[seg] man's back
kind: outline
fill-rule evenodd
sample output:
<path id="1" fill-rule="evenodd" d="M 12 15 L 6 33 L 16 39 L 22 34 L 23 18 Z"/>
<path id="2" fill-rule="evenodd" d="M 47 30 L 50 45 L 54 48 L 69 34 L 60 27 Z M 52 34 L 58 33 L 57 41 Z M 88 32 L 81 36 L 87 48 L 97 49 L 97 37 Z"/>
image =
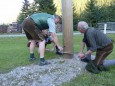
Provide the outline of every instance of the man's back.
<path id="1" fill-rule="evenodd" d="M 90 28 L 89 28 L 86 33 L 87 39 L 90 44 L 90 46 L 94 48 L 94 50 L 98 48 L 102 48 L 110 43 L 111 43 L 111 39 L 108 37 L 103 33 L 99 30 L 98 29 Z"/>

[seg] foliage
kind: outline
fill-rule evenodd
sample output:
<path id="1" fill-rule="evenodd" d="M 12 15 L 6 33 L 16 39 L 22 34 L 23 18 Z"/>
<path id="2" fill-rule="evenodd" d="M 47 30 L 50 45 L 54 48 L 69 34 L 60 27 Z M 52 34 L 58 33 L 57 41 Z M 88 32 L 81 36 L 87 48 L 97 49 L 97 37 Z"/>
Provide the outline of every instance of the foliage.
<path id="1" fill-rule="evenodd" d="M 28 0 L 24 0 L 23 4 L 22 9 L 18 17 L 17 16 L 17 21 L 18 23 L 22 23 L 23 20 L 28 16 L 34 13 L 42 12 L 46 12 L 50 14 L 54 14 L 56 11 L 55 4 L 54 6 L 53 0 L 46 0 L 48 1 L 44 0 L 34 0 L 34 1 L 31 5 Z"/>
<path id="2" fill-rule="evenodd" d="M 109 4 L 111 5 L 105 5 L 101 6 L 100 11 L 100 13 L 101 17 L 100 22 L 115 22 L 115 15 L 114 17 L 115 13 L 115 0 L 114 1 Z"/>
<path id="3" fill-rule="evenodd" d="M 84 0 L 84 1 L 85 2 L 81 3 L 83 1 L 79 1 L 79 2 L 75 0 L 74 0 L 73 4 L 74 3 L 73 7 L 74 5 L 73 11 L 74 15 L 73 13 L 73 18 L 74 24 L 75 26 L 75 22 L 76 24 L 79 20 L 83 20 L 89 23 L 90 26 L 96 26 L 98 22 L 114 22 L 115 20 L 115 15 L 114 17 L 115 13 L 115 9 L 114 11 L 115 7 L 115 0 L 99 0 L 101 1 L 95 0 L 86 0 L 88 1 Z"/>
<path id="4" fill-rule="evenodd" d="M 73 5 L 73 30 L 76 31 L 77 30 L 76 27 L 76 23 L 77 23 L 79 19 L 78 20 L 79 17 L 77 12 L 76 11 L 75 5 Z"/>
<path id="5" fill-rule="evenodd" d="M 17 21 L 20 25 L 22 23 L 25 18 L 25 15 L 21 13 L 20 13 L 18 17 L 17 16 Z"/>
<path id="6" fill-rule="evenodd" d="M 115 0 L 112 1 L 114 2 L 111 2 L 109 7 L 108 8 L 109 12 L 110 10 L 108 17 L 110 17 L 110 21 L 113 22 L 115 21 Z"/>
<path id="7" fill-rule="evenodd" d="M 18 17 L 17 16 L 17 21 L 18 23 L 22 23 L 22 22 L 29 14 L 30 13 L 29 10 L 30 5 L 28 0 L 24 0 L 22 8 L 20 13 Z"/>
<path id="8" fill-rule="evenodd" d="M 62 15 L 62 7 L 61 0 L 53 0 L 54 3 L 56 8 L 56 14 L 61 15 Z"/>
<path id="9" fill-rule="evenodd" d="M 100 18 L 99 13 L 100 15 L 100 12 L 97 6 L 96 5 L 96 1 L 95 0 L 91 0 L 87 2 L 89 3 L 86 4 L 86 8 L 85 9 L 81 16 L 82 18 L 80 19 L 84 20 L 89 23 L 90 26 L 95 26 L 97 22 L 98 22 Z"/>
<path id="10" fill-rule="evenodd" d="M 27 17 L 29 13 L 28 11 L 30 6 L 30 5 L 28 0 L 24 0 L 22 10 L 22 14 L 26 15 L 24 16 Z"/>
<path id="11" fill-rule="evenodd" d="M 34 0 L 34 4 L 33 2 L 30 8 L 31 12 L 31 14 L 39 12 L 39 0 Z"/>
<path id="12" fill-rule="evenodd" d="M 53 0 L 46 0 L 48 1 L 44 0 L 38 0 L 39 4 L 39 11 L 44 12 L 46 12 L 50 14 L 55 14 L 56 10 L 55 6 L 53 2 Z"/>
<path id="13" fill-rule="evenodd" d="M 115 7 L 115 0 L 80 0 L 82 1 L 77 0 L 73 0 L 73 26 L 74 26 L 75 26 L 78 21 L 83 20 L 89 23 L 90 26 L 97 26 L 95 25 L 99 22 L 114 22 L 115 20 L 115 9 L 114 11 Z M 51 14 L 55 14 L 55 13 L 61 16 L 62 15 L 61 8 L 62 10 L 61 5 L 61 0 L 34 0 L 34 2 L 30 4 L 28 0 L 24 0 L 23 4 L 22 9 L 17 19 L 18 22 L 21 23 L 25 17 L 34 13 L 42 12 L 46 12 Z M 75 27 L 72 28 L 74 28 L 74 30 L 76 30 Z"/>

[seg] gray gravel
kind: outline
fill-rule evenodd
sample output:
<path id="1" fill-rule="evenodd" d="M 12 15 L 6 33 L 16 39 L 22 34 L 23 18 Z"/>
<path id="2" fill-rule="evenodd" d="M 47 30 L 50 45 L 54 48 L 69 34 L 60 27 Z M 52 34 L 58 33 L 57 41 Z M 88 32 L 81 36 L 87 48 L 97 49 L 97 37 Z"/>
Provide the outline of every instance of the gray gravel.
<path id="1" fill-rule="evenodd" d="M 43 66 L 39 66 L 38 64 L 32 64 L 28 66 L 20 67 L 17 68 L 8 73 L 4 74 L 0 74 L 0 86 L 55 86 L 60 85 L 65 82 L 68 82 L 76 77 L 77 77 L 77 75 L 81 74 L 85 71 L 85 67 L 86 63 L 81 62 L 77 55 L 74 55 L 74 58 L 70 59 L 59 58 L 51 60 L 49 60 L 47 61 L 52 63 L 51 64 Z"/>

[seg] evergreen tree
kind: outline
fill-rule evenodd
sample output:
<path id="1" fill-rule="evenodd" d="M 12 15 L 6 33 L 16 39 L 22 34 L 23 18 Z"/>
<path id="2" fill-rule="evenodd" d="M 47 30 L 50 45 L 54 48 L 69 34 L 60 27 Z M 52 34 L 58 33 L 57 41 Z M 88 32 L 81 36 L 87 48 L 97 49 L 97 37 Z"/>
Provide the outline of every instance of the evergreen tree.
<path id="1" fill-rule="evenodd" d="M 115 0 L 112 1 L 114 2 L 111 2 L 109 8 L 108 6 L 109 16 L 108 14 L 109 21 L 114 22 L 115 22 Z"/>
<path id="2" fill-rule="evenodd" d="M 84 11 L 82 15 L 82 19 L 88 22 L 90 26 L 96 26 L 96 24 L 100 19 L 100 12 L 97 6 L 96 5 L 96 0 L 89 0 L 87 4 L 86 5 L 85 11 Z"/>
<path id="3" fill-rule="evenodd" d="M 29 10 L 30 5 L 28 0 L 24 0 L 22 8 L 20 13 L 18 17 L 17 16 L 17 21 L 18 23 L 22 23 L 23 21 L 29 14 L 30 13 Z"/>
<path id="4" fill-rule="evenodd" d="M 115 20 L 115 15 L 114 17 L 115 13 L 115 0 L 113 1 L 108 5 L 105 4 L 103 5 L 99 8 L 100 12 L 100 14 L 101 18 L 100 18 L 99 22 L 114 22 Z"/>
<path id="5" fill-rule="evenodd" d="M 55 14 L 56 10 L 55 3 L 54 5 L 53 0 L 46 0 L 48 1 L 44 0 L 38 0 L 39 4 L 39 11 L 44 12 L 46 12 L 50 14 Z"/>
<path id="6" fill-rule="evenodd" d="M 29 13 L 29 9 L 30 5 L 28 0 L 24 0 L 22 9 L 22 13 L 26 16 L 24 17 L 27 17 Z"/>
<path id="7" fill-rule="evenodd" d="M 18 17 L 17 18 L 17 23 L 21 24 L 25 18 L 25 15 L 21 13 L 20 13 Z"/>
<path id="8" fill-rule="evenodd" d="M 56 9 L 56 14 L 61 15 L 62 15 L 62 5 L 61 0 L 54 0 L 54 2 Z"/>
<path id="9" fill-rule="evenodd" d="M 75 32 L 76 28 L 76 24 L 79 20 L 79 15 L 77 13 L 75 5 L 73 3 L 73 29 Z"/>
<path id="10" fill-rule="evenodd" d="M 32 13 L 38 13 L 39 11 L 39 0 L 34 0 L 34 3 L 33 1 L 31 8 L 30 6 L 31 12 Z"/>

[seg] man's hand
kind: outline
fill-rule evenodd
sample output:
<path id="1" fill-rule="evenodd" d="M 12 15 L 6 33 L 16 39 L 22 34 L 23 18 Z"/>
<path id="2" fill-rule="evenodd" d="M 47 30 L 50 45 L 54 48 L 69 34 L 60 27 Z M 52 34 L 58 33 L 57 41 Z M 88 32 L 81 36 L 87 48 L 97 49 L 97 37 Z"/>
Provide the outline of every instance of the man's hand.
<path id="1" fill-rule="evenodd" d="M 60 46 L 58 46 L 58 49 L 61 51 L 63 51 L 63 48 Z"/>
<path id="2" fill-rule="evenodd" d="M 56 54 L 61 55 L 63 54 L 63 50 L 62 52 L 63 48 L 59 46 L 60 47 L 55 46 L 56 48 Z M 60 48 L 60 49 L 59 50 L 59 48 Z"/>
<path id="3" fill-rule="evenodd" d="M 81 60 L 82 59 L 85 57 L 85 54 L 83 53 L 79 53 L 78 56 Z"/>

